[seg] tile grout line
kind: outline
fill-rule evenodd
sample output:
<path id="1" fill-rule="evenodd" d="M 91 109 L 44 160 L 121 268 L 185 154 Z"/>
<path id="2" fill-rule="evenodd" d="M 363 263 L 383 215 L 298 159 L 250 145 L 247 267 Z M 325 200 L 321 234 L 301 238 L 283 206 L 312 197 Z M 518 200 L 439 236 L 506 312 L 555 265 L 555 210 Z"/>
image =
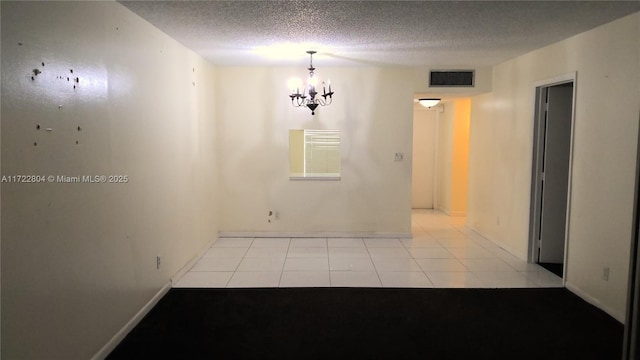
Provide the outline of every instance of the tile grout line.
<path id="1" fill-rule="evenodd" d="M 284 260 L 282 266 L 281 271 L 280 278 L 276 287 L 280 288 L 281 287 L 282 279 L 283 278 L 285 265 L 287 261 L 290 249 L 291 249 L 292 238 L 287 238 L 289 239 L 287 249 Z"/>
<path id="2" fill-rule="evenodd" d="M 255 242 L 255 237 L 252 237 L 250 242 L 242 257 L 238 263 L 233 271 L 231 276 L 227 282 L 225 286 L 225 288 L 228 288 L 229 284 L 234 277 L 238 272 L 238 269 L 246 257 L 246 255 L 251 247 L 252 247 L 254 240 Z"/>
<path id="3" fill-rule="evenodd" d="M 408 253 L 411 255 L 411 260 L 416 263 L 417 267 L 418 266 L 425 277 L 429 282 L 432 286 L 432 288 L 436 286 L 435 285 L 424 270 L 416 260 L 417 260 L 406 245 L 401 241 L 400 242 Z"/>
<path id="4" fill-rule="evenodd" d="M 240 265 L 244 260 L 246 255 L 253 244 L 255 238 L 251 238 L 251 242 L 250 242 L 248 247 L 245 250 L 242 256 L 242 257 L 236 266 L 234 270 L 229 278 L 226 282 L 224 288 L 228 288 L 229 285 L 231 281 L 234 277 Z"/>
<path id="5" fill-rule="evenodd" d="M 366 242 L 363 237 L 363 242 L 367 251 L 367 253 L 369 256 L 369 260 L 371 261 L 372 265 L 373 266 L 377 277 L 380 283 L 380 287 L 384 287 L 384 285 L 382 281 L 379 273 L 374 260 L 373 259 L 369 250 L 370 250 Z"/>
<path id="6" fill-rule="evenodd" d="M 329 284 L 329 288 L 333 287 L 332 283 L 331 274 L 331 264 L 329 250 L 328 242 L 329 238 L 325 238 L 325 242 L 327 247 L 327 264 L 328 268 Z"/>

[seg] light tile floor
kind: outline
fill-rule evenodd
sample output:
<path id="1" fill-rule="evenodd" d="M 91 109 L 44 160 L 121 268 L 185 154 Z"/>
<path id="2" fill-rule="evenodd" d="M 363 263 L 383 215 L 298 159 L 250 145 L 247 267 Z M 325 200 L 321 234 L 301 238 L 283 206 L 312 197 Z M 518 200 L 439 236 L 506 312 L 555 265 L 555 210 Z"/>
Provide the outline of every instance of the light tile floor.
<path id="1" fill-rule="evenodd" d="M 300 287 L 354 287 L 485 288 L 562 287 L 562 279 L 535 264 L 528 264 L 464 226 L 464 218 L 449 217 L 436 210 L 414 210 L 412 214 L 413 239 L 347 238 L 219 238 L 193 268 L 173 285 L 178 288 Z"/>

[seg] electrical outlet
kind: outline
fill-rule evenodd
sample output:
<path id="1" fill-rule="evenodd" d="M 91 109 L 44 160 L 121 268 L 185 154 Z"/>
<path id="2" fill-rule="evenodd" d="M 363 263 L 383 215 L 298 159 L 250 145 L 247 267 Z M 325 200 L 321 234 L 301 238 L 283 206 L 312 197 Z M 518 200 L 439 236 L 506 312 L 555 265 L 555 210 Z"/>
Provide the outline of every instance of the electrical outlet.
<path id="1" fill-rule="evenodd" d="M 610 271 L 609 267 L 604 267 L 603 269 L 602 278 L 603 280 L 608 281 L 609 279 Z"/>
<path id="2" fill-rule="evenodd" d="M 161 263 L 161 257 L 159 256 L 157 256 L 157 262 L 156 260 L 157 269 L 160 269 Z"/>

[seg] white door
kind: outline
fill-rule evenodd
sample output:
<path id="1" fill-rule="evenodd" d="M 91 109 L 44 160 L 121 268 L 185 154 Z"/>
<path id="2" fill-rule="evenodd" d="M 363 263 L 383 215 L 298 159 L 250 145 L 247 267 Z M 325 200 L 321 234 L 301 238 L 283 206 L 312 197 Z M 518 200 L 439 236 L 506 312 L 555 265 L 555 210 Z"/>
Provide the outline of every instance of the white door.
<path id="1" fill-rule="evenodd" d="M 545 115 L 539 119 L 543 121 L 543 140 L 541 176 L 541 192 L 539 234 L 539 253 L 538 262 L 562 264 L 564 260 L 565 235 L 567 211 L 571 132 L 572 123 L 573 83 L 545 87 L 541 95 L 546 98 L 544 111 L 540 112 Z"/>
<path id="2" fill-rule="evenodd" d="M 413 153 L 412 176 L 412 208 L 417 209 L 432 209 L 434 206 L 434 188 L 435 158 L 437 123 L 436 111 L 432 109 L 426 109 L 422 110 L 414 110 L 413 133 Z"/>

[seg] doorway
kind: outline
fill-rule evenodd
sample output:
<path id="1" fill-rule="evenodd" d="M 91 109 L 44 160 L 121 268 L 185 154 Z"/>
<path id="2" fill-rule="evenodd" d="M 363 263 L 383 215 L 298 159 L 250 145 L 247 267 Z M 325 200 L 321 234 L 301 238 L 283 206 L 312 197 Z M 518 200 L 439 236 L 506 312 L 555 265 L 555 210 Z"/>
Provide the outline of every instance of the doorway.
<path id="1" fill-rule="evenodd" d="M 438 123 L 437 110 L 425 108 L 419 105 L 419 107 L 414 107 L 413 127 L 412 172 L 412 209 L 433 209 L 435 205 L 436 169 Z"/>
<path id="2" fill-rule="evenodd" d="M 575 76 L 568 80 L 563 80 L 536 87 L 536 106 L 534 124 L 534 138 L 531 204 L 530 239 L 530 261 L 536 263 L 564 279 L 566 271 L 565 265 L 568 231 L 568 214 L 570 195 L 570 177 L 574 108 L 574 88 Z"/>

